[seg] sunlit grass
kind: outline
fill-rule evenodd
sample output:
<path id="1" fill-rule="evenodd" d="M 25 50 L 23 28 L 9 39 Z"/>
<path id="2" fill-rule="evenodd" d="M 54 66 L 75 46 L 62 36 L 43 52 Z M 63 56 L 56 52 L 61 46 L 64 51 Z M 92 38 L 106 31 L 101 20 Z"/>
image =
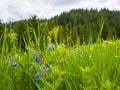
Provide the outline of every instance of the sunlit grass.
<path id="1" fill-rule="evenodd" d="M 35 42 L 34 40 L 34 42 L 30 40 L 30 35 L 28 30 L 27 38 L 28 35 L 28 44 L 25 40 L 25 51 L 22 51 L 14 42 L 10 43 L 11 45 L 10 52 L 9 49 L 8 44 L 6 40 L 7 40 L 7 36 L 6 29 L 4 33 L 1 37 L 0 42 L 2 42 L 2 46 L 0 56 L 0 90 L 119 90 L 120 88 L 120 42 L 119 40 L 115 41 L 99 41 L 93 44 L 83 45 L 76 45 L 72 47 L 67 47 L 66 45 L 62 44 L 61 45 L 50 43 L 47 48 L 47 46 L 43 46 L 43 52 L 40 48 L 41 43 L 40 42 L 40 37 L 37 37 L 34 31 L 33 30 Z M 102 31 L 102 27 L 100 31 L 100 34 L 101 34 Z M 98 39 L 100 39 L 100 35 L 99 35 Z"/>
<path id="2" fill-rule="evenodd" d="M 94 44 L 92 45 L 83 45 L 75 47 L 68 47 L 70 48 L 63 46 L 56 46 L 54 50 L 50 49 L 46 49 L 45 51 L 40 51 L 38 48 L 34 49 L 31 47 L 29 47 L 28 52 L 17 52 L 12 54 L 12 56 L 9 52 L 9 55 L 4 54 L 0 53 L 0 62 L 1 60 L 0 67 L 0 89 L 3 90 L 15 90 L 13 89 L 22 90 L 36 90 L 34 89 L 43 90 L 119 90 L 120 88 L 120 78 L 119 80 L 120 72 L 120 45 L 120 41 L 102 41 L 104 42 Z"/>

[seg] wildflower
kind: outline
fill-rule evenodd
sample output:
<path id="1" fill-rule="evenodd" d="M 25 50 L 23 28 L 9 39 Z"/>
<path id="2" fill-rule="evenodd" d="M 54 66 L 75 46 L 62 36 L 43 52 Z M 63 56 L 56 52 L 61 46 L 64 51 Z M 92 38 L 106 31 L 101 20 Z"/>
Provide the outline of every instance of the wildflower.
<path id="1" fill-rule="evenodd" d="M 15 68 L 17 65 L 17 63 L 13 63 L 12 66 Z"/>
<path id="2" fill-rule="evenodd" d="M 14 57 L 10 57 L 9 60 L 12 61 L 16 59 Z"/>
<path id="3" fill-rule="evenodd" d="M 108 44 L 116 44 L 114 42 L 105 40 L 104 42 Z"/>
<path id="4" fill-rule="evenodd" d="M 36 50 L 33 50 L 32 52 L 35 56 L 36 54 Z"/>
<path id="5" fill-rule="evenodd" d="M 43 63 L 40 67 L 40 70 L 43 71 L 44 71 L 44 69 L 45 65 Z"/>
<path id="6" fill-rule="evenodd" d="M 75 54 L 75 52 L 72 48 L 71 53 L 74 54 Z"/>
<path id="7" fill-rule="evenodd" d="M 50 71 L 49 70 L 49 68 L 47 66 L 44 70 L 44 72 Z"/>
<path id="8" fill-rule="evenodd" d="M 44 63 L 42 66 L 41 64 L 40 70 L 44 72 L 50 71 L 49 70 L 49 68 L 47 66 L 46 69 Z"/>
<path id="9" fill-rule="evenodd" d="M 56 46 L 52 43 L 49 43 L 47 47 L 47 49 L 54 49 L 55 47 Z"/>
<path id="10" fill-rule="evenodd" d="M 38 80 L 40 77 L 40 75 L 38 71 L 35 76 L 35 80 Z"/>
<path id="11" fill-rule="evenodd" d="M 35 57 L 35 62 L 40 62 L 40 57 L 38 56 Z"/>

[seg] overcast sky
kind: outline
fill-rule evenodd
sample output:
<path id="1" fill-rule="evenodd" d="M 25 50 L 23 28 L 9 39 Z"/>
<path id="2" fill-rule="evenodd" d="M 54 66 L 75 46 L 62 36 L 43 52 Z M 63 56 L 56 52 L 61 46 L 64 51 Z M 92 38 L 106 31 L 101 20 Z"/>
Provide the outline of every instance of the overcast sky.
<path id="1" fill-rule="evenodd" d="M 4 23 L 5 22 L 11 21 L 28 18 L 32 15 L 36 15 L 40 18 L 49 18 L 59 14 L 64 11 L 68 11 L 72 9 L 82 8 L 86 9 L 95 8 L 101 9 L 99 8 L 104 8 L 104 7 L 109 9 L 112 10 L 120 10 L 120 0 L 0 0 L 0 19 L 2 19 Z"/>

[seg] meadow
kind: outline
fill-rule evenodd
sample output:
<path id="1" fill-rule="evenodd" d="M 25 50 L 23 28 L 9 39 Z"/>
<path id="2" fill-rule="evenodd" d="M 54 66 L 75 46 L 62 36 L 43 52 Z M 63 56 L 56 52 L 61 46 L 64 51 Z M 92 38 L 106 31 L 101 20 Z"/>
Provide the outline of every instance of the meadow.
<path id="1" fill-rule="evenodd" d="M 102 40 L 104 41 L 97 42 L 93 44 L 81 45 L 76 45 L 72 47 L 67 47 L 63 44 L 59 45 L 55 45 L 51 43 L 46 49 L 42 51 L 38 48 L 33 46 L 33 43 L 29 43 L 27 46 L 27 51 L 25 52 L 19 51 L 15 45 L 12 49 L 10 53 L 9 54 L 8 50 L 3 47 L 2 46 L 2 51 L 0 54 L 0 90 L 120 90 L 120 51 L 120 42 L 119 40 L 115 41 L 106 41 Z"/>
<path id="2" fill-rule="evenodd" d="M 68 34 L 73 32 L 66 33 L 66 42 L 69 44 L 62 43 L 62 44 L 54 43 L 46 39 L 49 35 L 54 37 L 56 42 L 57 42 L 57 38 L 60 43 L 61 43 L 64 38 L 59 38 L 57 36 L 64 36 L 64 33 L 59 34 L 57 35 L 56 32 L 61 31 L 61 26 L 57 26 L 52 30 L 47 32 L 46 26 L 42 26 L 41 28 L 38 24 L 38 28 L 36 29 L 30 27 L 25 22 L 25 27 L 21 24 L 19 25 L 20 29 L 19 30 L 17 25 L 16 27 L 19 33 L 16 33 L 14 29 L 13 29 L 11 24 L 10 28 L 6 28 L 5 24 L 5 29 L 1 29 L 3 30 L 3 32 L 0 37 L 0 90 L 120 90 L 120 41 L 118 37 L 118 39 L 108 40 L 103 40 L 102 36 L 104 27 L 104 21 L 102 21 L 100 25 L 99 31 L 96 37 L 92 41 L 92 35 L 89 36 L 85 35 L 87 39 L 85 40 L 89 40 L 90 41 L 80 44 L 80 38 L 76 37 L 76 41 L 71 39 L 72 35 L 68 36 L 67 35 Z M 72 36 L 80 36 L 77 32 Z M 72 45 L 70 42 L 68 41 L 72 41 Z M 46 25 L 46 21 L 44 24 Z M 74 41 L 76 42 L 74 45 Z M 87 31 L 86 34 L 88 34 Z M 85 39 L 84 37 L 82 38 Z M 43 49 L 40 48 L 42 47 Z"/>

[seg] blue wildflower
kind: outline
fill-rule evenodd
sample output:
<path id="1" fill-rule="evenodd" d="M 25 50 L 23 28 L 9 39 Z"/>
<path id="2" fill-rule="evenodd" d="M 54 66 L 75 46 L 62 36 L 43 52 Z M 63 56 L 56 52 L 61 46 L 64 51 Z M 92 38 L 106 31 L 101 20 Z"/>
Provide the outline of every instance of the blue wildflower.
<path id="1" fill-rule="evenodd" d="M 12 61 L 16 59 L 14 57 L 10 57 L 9 60 Z"/>
<path id="2" fill-rule="evenodd" d="M 36 54 L 36 50 L 33 50 L 32 52 L 35 56 Z"/>
<path id="3" fill-rule="evenodd" d="M 46 69 L 44 64 L 43 64 L 40 66 L 40 70 L 44 72 L 50 71 L 49 70 L 49 68 L 47 66 Z"/>
<path id="4" fill-rule="evenodd" d="M 17 63 L 13 63 L 12 66 L 15 68 L 17 65 Z"/>
<path id="5" fill-rule="evenodd" d="M 38 80 L 40 77 L 40 75 L 38 71 L 35 76 L 35 80 Z"/>
<path id="6" fill-rule="evenodd" d="M 47 49 L 54 49 L 55 47 L 56 46 L 52 43 L 49 43 L 47 47 Z"/>
<path id="7" fill-rule="evenodd" d="M 40 70 L 43 71 L 44 71 L 44 69 L 45 65 L 43 63 L 40 67 Z"/>
<path id="8" fill-rule="evenodd" d="M 35 57 L 35 62 L 40 62 L 40 57 L 38 56 Z"/>
<path id="9" fill-rule="evenodd" d="M 47 66 L 44 70 L 44 72 L 50 71 L 49 70 L 49 68 Z"/>
<path id="10" fill-rule="evenodd" d="M 71 50 L 72 54 L 75 54 L 75 51 L 73 49 Z"/>

